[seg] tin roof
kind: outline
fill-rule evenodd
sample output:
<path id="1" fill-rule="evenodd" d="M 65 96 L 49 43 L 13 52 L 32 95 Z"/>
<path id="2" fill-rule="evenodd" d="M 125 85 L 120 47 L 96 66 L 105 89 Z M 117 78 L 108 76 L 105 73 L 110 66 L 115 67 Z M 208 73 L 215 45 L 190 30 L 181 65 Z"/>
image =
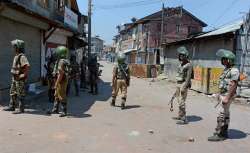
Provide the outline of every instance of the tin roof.
<path id="1" fill-rule="evenodd" d="M 240 29 L 243 24 L 243 21 L 241 20 L 239 21 L 237 21 L 231 24 L 223 26 L 223 27 L 217 29 L 202 35 L 196 37 L 194 38 L 199 38 L 211 36 L 219 35 L 231 32 L 234 32 Z"/>
<path id="2" fill-rule="evenodd" d="M 233 33 L 240 29 L 243 24 L 243 20 L 238 20 L 240 21 L 235 21 L 235 22 L 221 27 L 215 30 L 208 32 L 204 34 L 201 34 L 197 36 L 188 38 L 181 40 L 166 44 L 161 44 L 163 45 L 169 46 L 167 45 L 169 45 L 181 43 L 190 41 L 199 40 L 197 39 L 211 38 L 211 37 L 223 35 Z"/>

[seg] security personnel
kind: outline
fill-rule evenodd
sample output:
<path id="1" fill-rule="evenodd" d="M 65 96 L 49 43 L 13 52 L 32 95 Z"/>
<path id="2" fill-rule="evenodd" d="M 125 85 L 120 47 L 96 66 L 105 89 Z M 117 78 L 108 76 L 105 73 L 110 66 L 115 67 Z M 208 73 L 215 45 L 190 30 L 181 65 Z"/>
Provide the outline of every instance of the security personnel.
<path id="1" fill-rule="evenodd" d="M 54 98 L 55 100 L 54 95 L 55 92 L 54 87 L 55 79 L 53 73 L 54 68 L 56 60 L 56 56 L 55 55 L 51 55 L 51 57 L 50 57 L 48 62 L 46 66 L 45 64 L 44 66 L 47 71 L 48 87 L 49 87 L 48 92 L 49 102 L 54 103 Z"/>
<path id="2" fill-rule="evenodd" d="M 98 66 L 97 59 L 96 55 L 92 54 L 90 57 L 90 58 L 88 62 L 89 77 L 90 89 L 91 89 L 89 93 L 91 93 L 95 95 L 99 94 L 98 93 L 98 77 L 99 79 L 98 74 Z"/>
<path id="3" fill-rule="evenodd" d="M 71 55 L 70 60 L 70 75 L 69 82 L 67 88 L 67 95 L 69 95 L 71 87 L 72 82 L 73 82 L 75 89 L 75 95 L 78 96 L 79 96 L 79 89 L 78 80 L 80 76 L 80 67 L 76 60 L 76 56 L 75 55 Z"/>
<path id="4" fill-rule="evenodd" d="M 178 101 L 179 106 L 179 110 L 178 117 L 173 117 L 173 119 L 178 120 L 177 123 L 182 125 L 184 124 L 188 124 L 188 121 L 186 117 L 186 103 L 185 103 L 187 96 L 188 90 L 191 86 L 192 67 L 192 65 L 189 60 L 188 55 L 189 57 L 189 53 L 186 47 L 182 46 L 177 49 L 178 54 L 180 63 L 178 67 L 176 78 L 177 85 L 176 86 L 176 91 L 175 95 Z"/>
<path id="5" fill-rule="evenodd" d="M 28 72 L 30 65 L 27 58 L 24 53 L 25 51 L 25 42 L 22 40 L 12 40 L 11 43 L 15 51 L 15 55 L 12 66 L 11 71 L 12 77 L 12 81 L 10 91 L 10 103 L 8 108 L 3 110 L 8 111 L 15 111 L 15 105 L 19 104 L 18 105 L 18 109 L 19 108 L 17 112 L 14 112 L 15 114 L 24 113 L 24 99 L 26 94 L 25 91 L 25 86 L 28 75 Z"/>
<path id="6" fill-rule="evenodd" d="M 122 96 L 122 98 L 121 109 L 125 109 L 125 105 L 127 97 L 127 88 L 130 84 L 130 73 L 128 65 L 125 62 L 125 54 L 119 52 L 117 58 L 118 64 L 114 66 L 113 70 L 112 87 L 112 97 L 111 106 L 115 106 L 116 97 L 117 97 L 119 90 L 121 90 Z"/>
<path id="7" fill-rule="evenodd" d="M 230 119 L 230 111 L 229 109 L 234 97 L 235 96 L 239 78 L 240 74 L 238 69 L 235 66 L 234 68 L 235 54 L 228 50 L 222 49 L 221 49 L 217 51 L 216 55 L 221 58 L 221 62 L 222 64 L 225 68 L 221 76 L 220 77 L 219 84 L 220 94 L 220 98 L 221 104 L 219 110 L 219 114 L 217 118 L 217 127 L 216 127 L 214 135 L 208 138 L 208 141 L 222 141 L 228 138 L 228 130 Z"/>
<path id="8" fill-rule="evenodd" d="M 67 116 L 67 97 L 66 92 L 68 83 L 69 75 L 69 60 L 67 59 L 68 55 L 68 50 L 67 48 L 63 46 L 60 46 L 56 48 L 56 52 L 58 60 L 57 61 L 54 68 L 54 72 L 53 72 L 56 77 L 55 86 L 55 99 L 53 108 L 51 113 L 59 113 L 59 104 L 61 104 L 62 108 L 62 113 L 59 117 L 63 117 Z"/>

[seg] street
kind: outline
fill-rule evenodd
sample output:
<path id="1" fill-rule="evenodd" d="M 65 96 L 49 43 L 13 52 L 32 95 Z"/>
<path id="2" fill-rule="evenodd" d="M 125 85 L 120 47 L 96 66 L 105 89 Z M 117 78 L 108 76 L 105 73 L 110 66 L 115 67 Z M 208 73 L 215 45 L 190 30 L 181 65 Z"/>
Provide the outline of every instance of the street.
<path id="1" fill-rule="evenodd" d="M 98 96 L 89 95 L 87 92 L 82 92 L 80 97 L 71 96 L 69 99 L 69 116 L 66 118 L 60 118 L 56 115 L 49 116 L 45 114 L 48 107 L 47 96 L 35 101 L 33 101 L 26 113 L 19 115 L 14 115 L 8 112 L 0 111 L 0 153 L 84 153 L 82 152 L 90 153 L 179 153 L 183 152 L 188 153 L 220 153 L 224 152 L 231 153 L 249 153 L 250 139 L 249 135 L 250 131 L 250 107 L 233 104 L 231 110 L 231 121 L 229 133 L 229 139 L 223 142 L 213 143 L 207 141 L 207 137 L 213 134 L 216 123 L 217 110 L 214 107 L 215 104 L 206 96 L 190 91 L 187 101 L 187 111 L 189 124 L 184 126 L 176 125 L 174 120 L 170 119 L 177 114 L 177 106 L 173 113 L 169 112 L 168 102 L 175 88 L 173 84 L 163 80 L 151 83 L 145 79 L 132 78 L 131 84 L 128 93 L 127 109 L 122 110 L 118 107 L 110 107 L 111 93 L 111 88 L 110 84 L 112 75 L 112 65 L 105 62 L 101 62 L 103 71 L 102 80 L 99 85 L 100 93 Z M 120 98 L 118 98 L 116 105 L 120 106 Z M 194 138 L 194 142 L 189 141 L 190 136 Z"/>

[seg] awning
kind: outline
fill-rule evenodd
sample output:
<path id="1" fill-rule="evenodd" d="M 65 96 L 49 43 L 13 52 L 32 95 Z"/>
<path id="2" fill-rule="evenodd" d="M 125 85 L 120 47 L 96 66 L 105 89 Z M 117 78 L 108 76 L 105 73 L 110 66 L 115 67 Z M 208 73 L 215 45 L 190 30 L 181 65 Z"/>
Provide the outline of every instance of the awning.
<path id="1" fill-rule="evenodd" d="M 122 51 L 124 54 L 131 53 L 129 52 L 136 51 L 136 49 L 135 49 L 130 49 Z"/>

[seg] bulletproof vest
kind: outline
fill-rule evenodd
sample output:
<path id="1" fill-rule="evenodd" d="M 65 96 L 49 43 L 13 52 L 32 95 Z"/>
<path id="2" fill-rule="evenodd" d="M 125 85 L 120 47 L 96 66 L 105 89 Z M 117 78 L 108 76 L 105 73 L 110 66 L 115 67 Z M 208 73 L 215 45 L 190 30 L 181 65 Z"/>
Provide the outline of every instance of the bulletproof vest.
<path id="1" fill-rule="evenodd" d="M 188 63 L 182 66 L 181 64 L 180 64 L 177 69 L 177 71 L 176 78 L 177 82 L 185 82 L 185 78 L 187 77 L 187 74 L 190 63 Z"/>
<path id="2" fill-rule="evenodd" d="M 22 53 L 17 56 L 17 60 L 15 62 L 13 66 L 15 67 L 12 67 L 11 72 L 13 75 L 20 75 L 24 72 L 22 72 L 21 61 L 21 57 L 25 55 Z"/>
<path id="3" fill-rule="evenodd" d="M 229 85 L 231 76 L 230 72 L 231 73 L 232 68 L 228 68 L 230 69 L 225 69 L 221 75 L 219 79 L 219 85 L 220 93 L 226 93 L 229 89 Z"/>
<path id="4" fill-rule="evenodd" d="M 128 68 L 127 64 L 122 64 L 118 65 L 116 69 L 117 79 L 127 79 L 127 76 L 126 76 L 128 73 Z"/>
<path id="5" fill-rule="evenodd" d="M 70 69 L 72 75 L 73 74 L 79 73 L 79 66 L 76 62 L 72 62 L 70 65 L 71 71 Z"/>
<path id="6" fill-rule="evenodd" d="M 65 75 L 68 77 L 70 74 L 70 65 L 68 60 L 66 59 L 61 59 L 57 61 L 55 66 L 54 69 L 53 73 L 54 75 L 58 75 L 59 73 L 59 63 L 62 62 L 65 67 Z"/>

